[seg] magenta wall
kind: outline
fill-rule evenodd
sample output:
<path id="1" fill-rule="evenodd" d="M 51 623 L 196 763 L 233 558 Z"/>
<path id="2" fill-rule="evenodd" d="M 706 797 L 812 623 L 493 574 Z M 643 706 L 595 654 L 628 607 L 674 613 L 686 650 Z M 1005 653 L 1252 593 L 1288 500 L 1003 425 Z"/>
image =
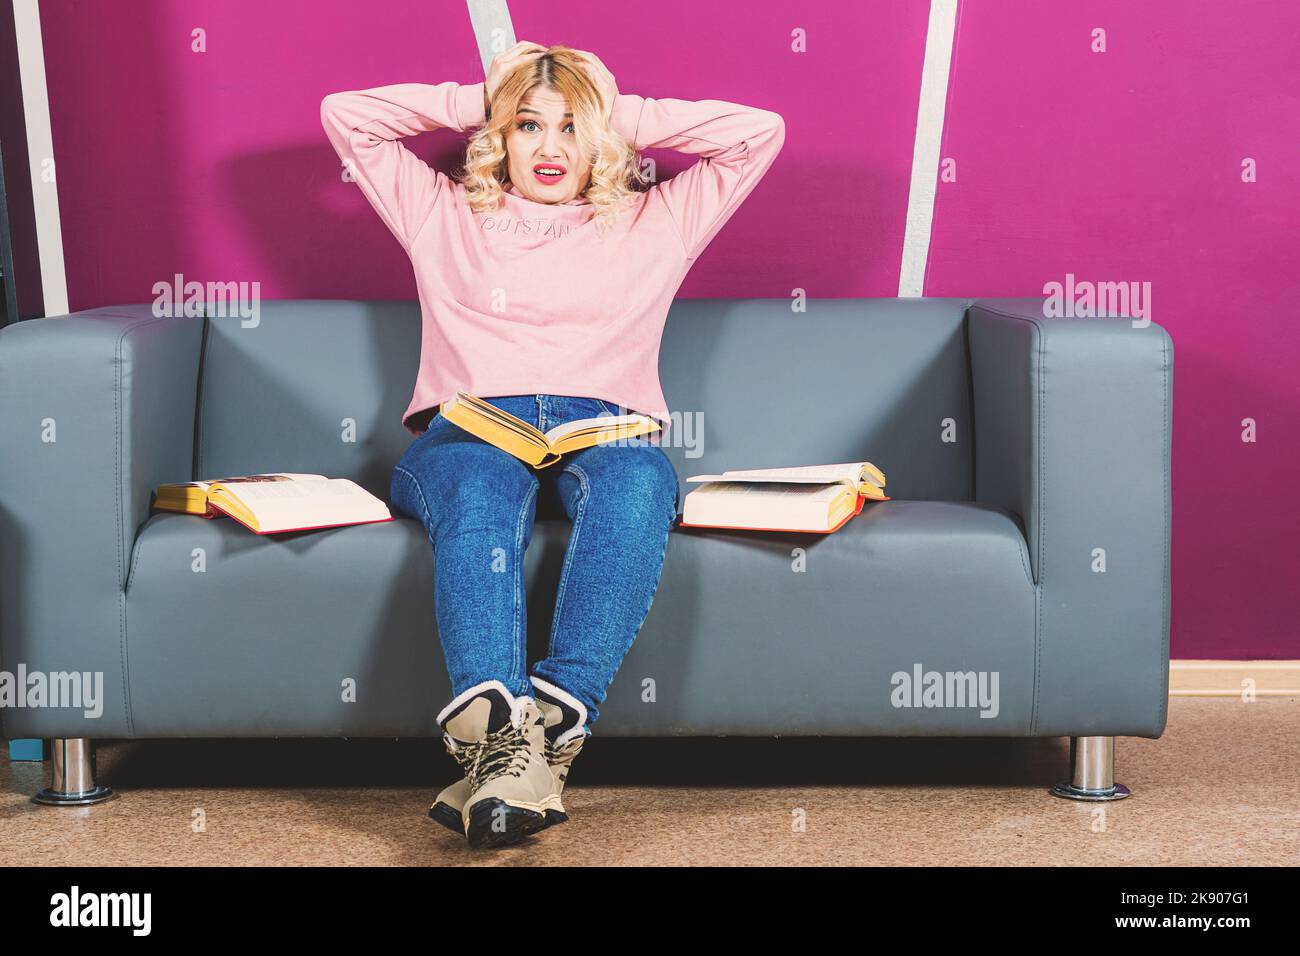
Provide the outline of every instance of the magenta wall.
<path id="1" fill-rule="evenodd" d="M 1150 281 L 1153 318 L 1175 341 L 1173 465 L 1172 652 L 1175 657 L 1300 657 L 1300 326 L 1292 317 L 1300 300 L 1300 6 L 1292 0 L 1050 3 L 973 0 L 960 11 L 942 153 L 957 160 L 957 182 L 940 184 L 926 295 L 1039 294 L 1045 282 L 1072 274 L 1095 281 Z M 1106 28 L 1108 53 L 1090 53 L 1090 31 Z M 1244 418 L 1258 422 L 1257 443 L 1241 442 Z M 1256 160 L 1258 182 L 1242 182 L 1242 161 Z"/>
<path id="2" fill-rule="evenodd" d="M 1300 523 L 1300 333 L 1292 316 L 1300 291 L 1300 8 L 1291 0 L 1043 3 L 1038 0 L 962 0 L 959 10 L 942 154 L 957 165 L 957 181 L 939 183 L 925 294 L 943 296 L 1039 295 L 1048 280 L 1151 281 L 1154 319 L 1175 339 L 1173 641 L 1174 657 L 1299 657 Z M 463 0 L 133 0 L 129 3 L 40 0 L 71 308 L 152 300 L 151 285 L 180 271 L 187 279 L 260 282 L 264 298 L 415 298 L 415 286 L 405 254 L 352 185 L 343 183 L 317 114 L 324 93 L 401 82 L 480 81 L 484 75 Z M 926 0 L 802 4 L 748 0 L 659 0 L 647 15 L 613 5 L 606 24 L 583 1 L 511 2 L 517 37 L 597 51 L 627 93 L 739 101 L 776 110 L 787 119 L 787 143 L 775 166 L 688 276 L 680 296 L 783 297 L 796 287 L 825 298 L 896 295 L 929 4 Z M 457 162 L 458 136 L 436 132 L 411 144 L 420 157 L 445 169 Z M 656 151 L 661 179 L 683 168 L 686 158 Z M 1260 423 L 1257 444 L 1240 442 L 1240 421 L 1249 416 Z M 1107 31 L 1108 53 L 1090 53 L 1091 30 Z M 1240 181 L 1245 156 L 1258 161 L 1258 183 Z M 207 53 L 190 52 L 193 29 L 206 30 Z M 807 53 L 789 49 L 795 29 L 807 31 Z"/>

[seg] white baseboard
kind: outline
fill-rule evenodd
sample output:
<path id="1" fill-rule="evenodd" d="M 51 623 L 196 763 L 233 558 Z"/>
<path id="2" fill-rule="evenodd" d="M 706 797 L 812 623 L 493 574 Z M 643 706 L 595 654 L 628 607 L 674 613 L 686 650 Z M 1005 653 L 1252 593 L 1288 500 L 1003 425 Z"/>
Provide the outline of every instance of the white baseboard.
<path id="1" fill-rule="evenodd" d="M 1171 660 L 1170 665 L 1169 696 L 1239 697 L 1249 690 L 1257 697 L 1300 697 L 1300 661 L 1269 660 L 1249 661 L 1209 660 Z"/>

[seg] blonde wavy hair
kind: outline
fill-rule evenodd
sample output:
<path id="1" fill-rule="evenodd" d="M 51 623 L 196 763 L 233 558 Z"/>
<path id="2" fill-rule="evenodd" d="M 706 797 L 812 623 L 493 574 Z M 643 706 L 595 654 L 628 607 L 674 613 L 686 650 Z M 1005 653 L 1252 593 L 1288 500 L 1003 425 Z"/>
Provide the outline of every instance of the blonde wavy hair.
<path id="1" fill-rule="evenodd" d="M 546 87 L 564 96 L 572 113 L 578 147 L 591 165 L 590 182 L 581 195 L 593 205 L 598 229 L 612 226 L 624 204 L 650 182 L 642 172 L 636 148 L 609 126 L 605 119 L 609 107 L 590 79 L 582 60 L 566 45 L 553 45 L 543 54 L 514 70 L 501 81 L 492 98 L 487 123 L 468 138 L 464 171 L 455 178 L 464 185 L 467 201 L 474 213 L 498 209 L 502 200 L 503 186 L 509 179 L 507 136 L 514 127 L 515 117 L 521 104 L 535 88 Z"/>

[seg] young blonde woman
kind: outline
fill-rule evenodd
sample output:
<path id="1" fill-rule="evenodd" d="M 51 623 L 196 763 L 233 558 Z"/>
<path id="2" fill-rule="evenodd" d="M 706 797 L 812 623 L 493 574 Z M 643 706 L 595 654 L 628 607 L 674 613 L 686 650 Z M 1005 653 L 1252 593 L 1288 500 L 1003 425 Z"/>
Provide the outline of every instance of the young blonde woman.
<path id="1" fill-rule="evenodd" d="M 693 262 L 763 176 L 783 145 L 784 121 L 774 112 L 717 100 L 656 99 L 618 92 L 613 76 L 592 53 L 522 41 L 493 60 L 484 83 L 402 84 L 328 95 L 320 106 L 325 131 L 368 200 L 405 249 L 415 270 L 424 323 L 419 373 L 403 423 L 415 438 L 393 471 L 390 499 L 396 511 L 423 522 L 434 550 L 437 624 L 453 692 L 437 719 L 445 744 L 466 774 L 439 794 L 429 814 L 477 846 L 512 843 L 566 817 L 561 797 L 569 766 L 585 742 L 607 690 L 653 603 L 679 498 L 678 478 L 657 436 L 586 448 L 539 472 L 447 421 L 438 408 L 459 391 L 475 395 L 543 430 L 580 418 L 639 412 L 671 425 L 658 377 L 659 342 L 670 303 Z M 543 484 L 558 495 L 572 523 L 546 656 L 527 668 L 523 561 Z M 464 172 L 455 179 L 424 164 L 400 140 L 441 126 L 470 133 Z M 663 146 L 699 156 L 694 166 L 664 182 L 650 186 L 641 171 L 637 149 Z"/>

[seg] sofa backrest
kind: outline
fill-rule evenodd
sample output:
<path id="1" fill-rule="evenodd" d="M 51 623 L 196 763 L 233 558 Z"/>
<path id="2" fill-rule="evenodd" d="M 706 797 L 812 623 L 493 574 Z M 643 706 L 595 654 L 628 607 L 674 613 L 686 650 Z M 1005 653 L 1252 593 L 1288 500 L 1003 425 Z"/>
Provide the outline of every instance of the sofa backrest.
<path id="1" fill-rule="evenodd" d="M 683 299 L 672 306 L 661 346 L 660 380 L 670 411 L 703 412 L 703 455 L 682 447 L 668 448 L 681 478 L 730 470 L 870 460 L 885 472 L 890 496 L 917 499 L 969 500 L 973 484 L 972 420 L 964 316 L 968 299 L 855 299 L 807 300 L 807 312 L 795 312 L 785 299 Z M 944 442 L 941 432 L 943 419 L 952 418 L 954 442 Z M 696 486 L 683 484 L 683 494 Z"/>
<path id="2" fill-rule="evenodd" d="M 670 309 L 662 340 L 659 372 L 668 408 L 679 416 L 663 442 L 678 471 L 683 496 L 694 487 L 685 477 L 733 469 L 870 460 L 887 473 L 889 494 L 897 498 L 968 500 L 972 481 L 971 407 L 964 316 L 968 299 L 861 299 L 809 300 L 806 312 L 795 312 L 784 299 L 682 299 Z M 400 423 L 418 372 L 421 310 L 415 301 L 275 300 L 260 303 L 257 323 L 209 311 L 200 374 L 195 478 L 272 471 L 309 472 L 351 478 L 386 501 L 393 467 L 413 438 Z M 944 441 L 945 419 L 951 419 L 951 441 Z"/>

